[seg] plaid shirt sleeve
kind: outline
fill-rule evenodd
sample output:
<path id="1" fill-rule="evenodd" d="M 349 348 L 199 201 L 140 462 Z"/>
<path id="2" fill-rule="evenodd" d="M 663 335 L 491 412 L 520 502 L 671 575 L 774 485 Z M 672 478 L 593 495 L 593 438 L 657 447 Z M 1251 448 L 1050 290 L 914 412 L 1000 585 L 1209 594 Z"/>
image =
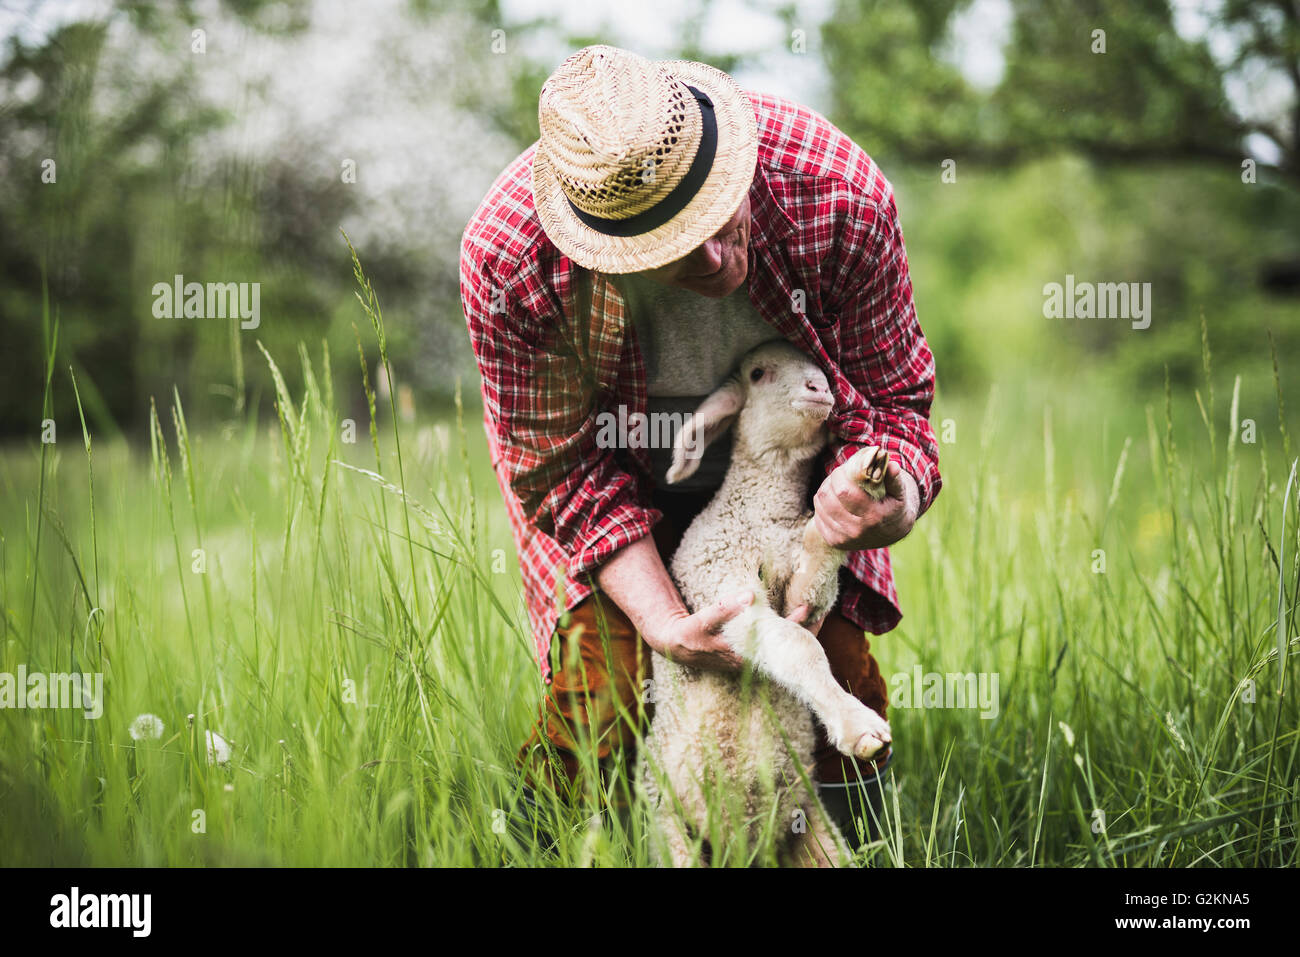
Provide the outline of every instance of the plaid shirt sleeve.
<path id="1" fill-rule="evenodd" d="M 846 229 L 866 229 L 866 237 L 858 242 L 844 264 L 845 292 L 831 307 L 840 314 L 843 339 L 839 364 L 851 387 L 848 408 L 838 420 L 827 472 L 842 464 L 864 445 L 880 445 L 888 450 L 917 482 L 922 513 L 930 506 L 942 484 L 938 466 L 938 445 L 928 417 L 934 393 L 935 363 L 916 316 L 906 251 L 893 192 L 886 184 L 873 194 L 858 195 L 851 204 Z"/>
<path id="2" fill-rule="evenodd" d="M 565 554 L 551 557 L 566 565 L 570 580 L 595 569 L 620 548 L 648 534 L 659 513 L 645 505 L 638 479 L 618 461 L 618 450 L 598 447 L 596 423 L 598 388 L 589 363 L 581 360 L 600 348 L 590 332 L 589 313 L 579 309 L 565 310 L 555 287 L 569 284 L 539 280 L 545 269 L 536 263 L 515 270 L 510 279 L 501 279 L 475 243 L 465 242 L 460 263 L 462 302 L 482 382 L 486 422 L 507 481 L 528 523 L 552 538 Z"/>

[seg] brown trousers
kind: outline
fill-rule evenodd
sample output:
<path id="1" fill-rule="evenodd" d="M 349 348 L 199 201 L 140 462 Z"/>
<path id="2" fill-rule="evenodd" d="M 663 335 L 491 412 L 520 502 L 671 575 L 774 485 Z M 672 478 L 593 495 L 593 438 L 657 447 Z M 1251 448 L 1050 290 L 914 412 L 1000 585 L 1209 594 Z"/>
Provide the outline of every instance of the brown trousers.
<path id="1" fill-rule="evenodd" d="M 570 611 L 567 622 L 560 624 L 551 644 L 552 681 L 543 698 L 538 719 L 517 760 L 533 784 L 544 782 L 563 791 L 580 778 L 579 754 L 590 741 L 601 764 L 602 778 L 608 773 L 611 756 L 623 758 L 626 773 L 635 749 L 635 729 L 644 731 L 654 706 L 643 702 L 646 681 L 650 676 L 650 650 L 623 612 L 597 591 Z M 818 635 L 835 677 L 852 694 L 885 718 L 888 701 L 886 687 L 864 631 L 842 616 L 837 607 L 828 615 Z M 656 495 L 654 503 L 665 515 L 652 532 L 659 552 L 666 565 L 690 522 L 714 494 L 667 492 Z M 889 759 L 889 748 L 867 761 L 843 757 L 828 741 L 818 723 L 815 755 L 817 778 L 822 782 L 870 781 Z"/>

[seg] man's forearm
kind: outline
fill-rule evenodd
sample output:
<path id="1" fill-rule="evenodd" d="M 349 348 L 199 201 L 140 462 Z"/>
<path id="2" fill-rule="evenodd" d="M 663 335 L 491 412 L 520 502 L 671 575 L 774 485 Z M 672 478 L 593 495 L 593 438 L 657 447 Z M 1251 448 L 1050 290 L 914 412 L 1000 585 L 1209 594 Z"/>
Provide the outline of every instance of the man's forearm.
<path id="1" fill-rule="evenodd" d="M 720 596 L 716 603 L 689 613 L 659 554 L 652 537 L 645 536 L 617 551 L 595 574 L 601 591 L 623 611 L 646 643 L 654 650 L 682 664 L 704 669 L 734 672 L 741 667 L 741 657 L 722 636 L 723 626 L 754 601 L 754 593 L 747 591 L 734 596 Z"/>
<path id="2" fill-rule="evenodd" d="M 621 549 L 602 565 L 596 576 L 600 588 L 627 616 L 637 630 L 653 648 L 667 621 L 687 617 L 688 612 L 659 554 L 652 537 L 648 535 Z"/>

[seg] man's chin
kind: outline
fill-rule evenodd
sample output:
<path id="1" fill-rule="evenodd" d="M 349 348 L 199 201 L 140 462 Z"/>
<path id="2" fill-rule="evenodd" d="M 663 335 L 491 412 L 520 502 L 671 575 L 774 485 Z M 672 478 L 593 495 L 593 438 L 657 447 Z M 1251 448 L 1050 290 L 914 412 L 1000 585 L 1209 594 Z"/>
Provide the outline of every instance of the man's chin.
<path id="1" fill-rule="evenodd" d="M 684 279 L 678 281 L 678 285 L 687 290 L 711 298 L 723 298 L 730 295 L 738 289 L 746 278 L 747 268 L 722 271 L 716 276 L 705 279 Z"/>

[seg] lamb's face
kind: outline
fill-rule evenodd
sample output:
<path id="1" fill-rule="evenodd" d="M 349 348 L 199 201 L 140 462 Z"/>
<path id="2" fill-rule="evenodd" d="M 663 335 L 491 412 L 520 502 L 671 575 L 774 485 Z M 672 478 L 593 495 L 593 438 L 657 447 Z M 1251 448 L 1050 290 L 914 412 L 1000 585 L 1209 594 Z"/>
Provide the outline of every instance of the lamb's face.
<path id="1" fill-rule="evenodd" d="M 740 364 L 739 377 L 746 391 L 746 400 L 737 424 L 740 441 L 752 441 L 761 437 L 763 446 L 779 446 L 794 449 L 810 446 L 820 449 L 827 436 L 824 424 L 833 407 L 834 401 L 826 376 L 815 362 L 786 341 L 762 344 L 746 355 Z"/>

